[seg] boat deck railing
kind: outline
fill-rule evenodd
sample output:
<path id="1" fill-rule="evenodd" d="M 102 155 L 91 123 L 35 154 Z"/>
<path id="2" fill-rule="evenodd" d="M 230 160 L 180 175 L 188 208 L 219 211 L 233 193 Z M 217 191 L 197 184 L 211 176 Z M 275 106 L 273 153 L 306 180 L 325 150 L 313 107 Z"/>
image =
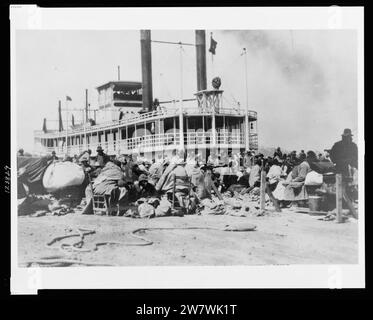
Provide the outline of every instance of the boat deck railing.
<path id="1" fill-rule="evenodd" d="M 107 154 L 129 154 L 132 152 L 144 152 L 168 149 L 175 149 L 179 148 L 181 144 L 180 137 L 180 133 L 176 132 L 175 133 L 157 134 L 112 141 L 98 142 L 85 144 L 69 145 L 66 150 L 66 146 L 50 147 L 39 146 L 39 152 L 48 153 L 54 151 L 58 154 L 68 154 L 70 155 L 79 154 L 85 150 L 91 149 L 94 156 L 96 152 L 96 148 L 100 145 Z M 192 148 L 207 147 L 214 144 L 212 132 L 189 132 L 184 134 L 184 146 L 187 148 Z M 217 132 L 215 135 L 215 144 L 220 146 L 237 147 L 241 148 L 245 146 L 244 135 L 240 132 Z M 253 133 L 250 136 L 250 148 L 257 149 L 257 134 Z"/>
<path id="2" fill-rule="evenodd" d="M 181 108 L 164 108 L 161 110 L 156 110 L 140 114 L 139 113 L 133 114 L 126 114 L 123 120 L 115 120 L 92 126 L 87 124 L 81 126 L 81 127 L 68 130 L 69 135 L 83 134 L 112 129 L 116 129 L 125 125 L 130 125 L 151 120 L 155 120 L 160 118 L 179 115 Z M 64 131 L 53 130 L 45 132 L 41 130 L 33 131 L 36 137 L 52 138 L 63 137 L 66 135 L 66 130 Z M 222 108 L 215 114 L 220 115 L 245 116 L 245 110 L 230 108 Z M 204 113 L 197 107 L 186 107 L 182 109 L 184 114 L 189 115 L 203 115 Z M 257 120 L 257 112 L 250 110 L 248 112 L 250 120 Z M 206 113 L 206 115 L 211 115 L 211 113 Z"/>

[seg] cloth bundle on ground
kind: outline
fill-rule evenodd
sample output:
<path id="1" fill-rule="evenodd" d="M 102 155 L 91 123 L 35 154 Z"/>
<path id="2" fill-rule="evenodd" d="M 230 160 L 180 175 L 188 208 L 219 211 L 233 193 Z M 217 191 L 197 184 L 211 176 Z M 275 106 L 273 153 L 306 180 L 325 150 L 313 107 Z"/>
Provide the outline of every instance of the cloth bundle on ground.
<path id="1" fill-rule="evenodd" d="M 145 198 L 141 198 L 136 201 L 132 207 L 125 212 L 124 216 L 128 217 L 139 218 L 146 218 L 161 217 L 171 215 L 171 203 L 166 199 L 151 198 L 147 199 Z"/>
<path id="2" fill-rule="evenodd" d="M 45 171 L 43 177 L 43 185 L 46 190 L 53 193 L 66 188 L 69 187 L 82 185 L 86 176 L 82 167 L 74 163 L 70 162 L 53 162 Z"/>
<path id="3" fill-rule="evenodd" d="M 199 210 L 201 215 L 221 215 L 225 214 L 225 205 L 224 201 L 213 199 L 209 199 L 207 198 L 202 200 L 199 204 Z"/>
<path id="4" fill-rule="evenodd" d="M 168 200 L 164 199 L 162 199 L 157 207 L 156 206 L 155 212 L 155 216 L 159 217 L 166 216 L 170 215 L 171 213 L 171 204 Z"/>
<path id="5" fill-rule="evenodd" d="M 36 213 L 36 216 L 51 215 L 63 215 L 74 211 L 73 208 L 80 202 L 77 202 L 76 198 L 67 196 L 63 198 L 58 199 L 53 196 L 49 194 L 50 195 L 31 195 L 23 200 L 24 201 L 19 201 L 18 210 L 18 215 L 28 215 L 32 216 Z"/>
<path id="6" fill-rule="evenodd" d="M 138 207 L 138 213 L 141 218 L 151 218 L 155 216 L 155 208 L 151 204 L 144 202 L 145 203 L 141 203 Z"/>

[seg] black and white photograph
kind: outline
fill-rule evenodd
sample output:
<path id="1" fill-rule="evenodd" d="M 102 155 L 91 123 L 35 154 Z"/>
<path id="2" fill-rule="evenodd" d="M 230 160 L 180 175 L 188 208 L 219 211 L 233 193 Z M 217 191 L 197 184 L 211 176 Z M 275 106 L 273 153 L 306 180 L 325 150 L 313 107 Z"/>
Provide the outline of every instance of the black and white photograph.
<path id="1" fill-rule="evenodd" d="M 286 268 L 304 268 L 288 282 L 307 279 L 307 267 L 322 274 L 319 286 L 329 287 L 334 279 L 340 287 L 364 287 L 364 162 L 362 22 L 363 11 L 340 8 L 320 8 L 322 15 L 310 9 L 309 14 L 315 13 L 315 26 L 307 27 L 308 20 L 301 22 L 305 7 L 294 20 L 289 7 L 289 26 L 284 25 L 281 13 L 272 8 L 273 24 L 252 26 L 232 21 L 206 23 L 206 27 L 164 21 L 170 13 L 155 15 L 155 24 L 125 22 L 123 26 L 109 21 L 125 20 L 130 11 L 90 9 L 80 28 L 76 20 L 85 10 L 22 6 L 11 10 L 12 80 L 12 165 L 15 183 L 12 189 L 12 269 L 25 275 L 13 278 L 16 293 L 29 285 L 31 276 L 43 287 L 53 272 L 77 272 L 76 280 L 84 272 L 94 278 L 109 268 L 126 273 L 128 286 L 135 287 L 138 268 L 147 267 L 151 287 L 155 288 L 170 266 L 178 274 L 200 272 L 197 276 L 202 286 L 211 286 L 212 277 L 217 277 L 216 286 L 230 286 L 224 279 L 224 270 L 238 270 L 237 277 L 250 277 L 251 270 L 268 282 L 277 275 L 282 284 L 286 283 Z M 261 20 L 255 8 L 245 8 L 244 12 Z M 198 8 L 198 18 L 209 15 L 209 8 Z M 235 279 L 232 286 L 247 286 L 249 281 Z M 172 286 L 178 287 L 178 275 L 171 275 Z M 95 10 L 103 14 L 104 21 L 95 20 Z M 202 279 L 207 269 L 212 271 L 205 284 Z M 176 10 L 176 16 L 183 20 L 183 12 Z M 146 279 L 142 278 L 140 286 L 147 287 Z M 263 22 L 268 20 L 263 9 Z M 347 274 L 354 272 L 350 282 Z"/>

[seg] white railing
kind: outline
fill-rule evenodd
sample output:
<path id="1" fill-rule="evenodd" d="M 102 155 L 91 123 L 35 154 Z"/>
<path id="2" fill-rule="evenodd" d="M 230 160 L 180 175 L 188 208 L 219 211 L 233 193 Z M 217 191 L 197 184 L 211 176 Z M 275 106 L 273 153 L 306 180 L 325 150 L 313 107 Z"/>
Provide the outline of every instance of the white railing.
<path id="1" fill-rule="evenodd" d="M 66 152 L 66 147 L 43 147 L 39 148 L 41 153 L 50 153 L 53 151 L 60 155 L 68 153 L 71 156 L 79 154 L 85 150 L 90 149 L 92 150 L 92 154 L 95 155 L 97 147 L 101 146 L 106 153 L 111 154 L 124 154 L 134 152 L 144 152 L 167 149 L 177 148 L 180 144 L 180 134 L 176 132 L 175 133 L 157 134 L 118 140 L 75 145 L 69 145 Z M 192 146 L 206 146 L 213 144 L 213 139 L 212 132 L 189 132 L 184 134 L 184 143 L 185 147 Z M 236 145 L 244 146 L 245 143 L 243 133 L 235 133 L 227 132 L 223 133 L 217 132 L 215 135 L 215 140 L 217 145 Z M 252 135 L 250 137 L 252 148 L 257 143 L 256 136 Z"/>
<path id="2" fill-rule="evenodd" d="M 127 114 L 124 115 L 124 119 L 120 120 L 114 120 L 91 126 L 89 125 L 81 126 L 83 127 L 68 130 L 68 134 L 71 135 L 82 134 L 100 131 L 108 129 L 112 129 L 126 125 L 129 125 L 142 122 L 150 119 L 154 120 L 155 118 L 169 116 L 177 115 L 179 113 L 179 109 L 163 109 L 158 111 L 153 111 L 145 113 Z M 55 137 L 65 137 L 67 131 L 53 131 L 45 133 L 40 130 L 34 131 L 35 136 L 41 136 L 45 137 L 48 135 Z"/>
<path id="3" fill-rule="evenodd" d="M 92 150 L 93 154 L 95 154 L 97 147 L 101 146 L 106 153 L 111 154 L 127 153 L 136 150 L 140 151 L 149 148 L 156 148 L 154 147 L 164 148 L 169 146 L 174 147 L 180 144 L 180 134 L 175 132 L 175 133 L 160 134 L 152 135 L 146 135 L 139 137 L 135 137 L 126 139 L 111 141 L 91 143 L 87 144 L 71 145 L 67 146 L 67 151 L 65 147 L 42 147 L 43 151 L 51 153 L 53 150 L 58 154 L 67 154 L 71 155 L 78 154 L 88 149 Z"/>
<path id="4" fill-rule="evenodd" d="M 201 144 L 213 144 L 213 136 L 212 132 L 189 132 L 185 134 L 184 143 L 188 145 Z M 244 144 L 244 136 L 242 133 L 220 132 L 215 132 L 215 140 L 216 144 L 229 144 L 227 145 L 236 144 L 234 145 L 240 144 Z"/>
<path id="5" fill-rule="evenodd" d="M 164 108 L 158 111 L 153 111 L 141 114 L 133 114 L 125 115 L 125 118 L 121 120 L 116 120 L 92 126 L 88 125 L 84 125 L 78 128 L 68 130 L 68 135 L 84 134 L 111 129 L 115 129 L 122 126 L 134 124 L 142 122 L 148 120 L 153 120 L 160 117 L 174 116 L 179 114 L 180 108 Z M 49 137 L 54 138 L 61 137 L 65 137 L 67 131 L 53 131 L 45 133 L 39 130 L 35 130 L 33 134 L 37 137 L 42 137 L 46 138 Z M 218 114 L 233 115 L 239 115 L 244 116 L 246 111 L 241 109 L 225 108 L 220 108 Z M 186 114 L 197 115 L 202 114 L 202 110 L 197 107 L 183 107 L 183 113 Z M 257 111 L 249 111 L 249 117 L 252 119 L 257 119 Z"/>

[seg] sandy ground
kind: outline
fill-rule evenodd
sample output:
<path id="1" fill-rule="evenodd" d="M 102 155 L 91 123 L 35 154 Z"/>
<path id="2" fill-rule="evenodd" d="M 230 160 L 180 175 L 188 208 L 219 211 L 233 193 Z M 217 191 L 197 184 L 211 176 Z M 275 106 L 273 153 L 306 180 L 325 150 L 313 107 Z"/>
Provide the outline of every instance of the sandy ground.
<path id="1" fill-rule="evenodd" d="M 358 225 L 355 220 L 340 224 L 333 221 L 319 221 L 320 217 L 288 211 L 277 213 L 271 212 L 259 217 L 209 216 L 194 215 L 181 217 L 166 217 L 150 219 L 138 219 L 110 216 L 91 216 L 76 214 L 70 214 L 63 216 L 52 216 L 36 217 L 22 216 L 18 217 L 18 249 L 19 265 L 24 267 L 24 262 L 42 257 L 57 255 L 72 259 L 123 266 L 136 265 L 147 265 L 152 266 L 169 265 L 253 265 L 314 264 L 353 264 L 358 262 Z M 210 226 L 222 228 L 229 224 L 236 224 L 242 222 L 248 222 L 257 225 L 257 231 L 241 232 L 230 232 L 215 230 L 156 230 L 148 231 L 141 235 L 155 242 L 149 246 L 123 246 L 115 245 L 99 247 L 96 251 L 84 253 L 63 253 L 59 249 L 47 248 L 45 244 L 55 237 L 69 234 L 65 229 L 80 227 L 97 230 L 95 234 L 86 236 L 84 246 L 90 248 L 94 242 L 108 241 L 139 242 L 128 234 L 137 227 L 161 227 Z M 63 242 L 75 242 L 78 238 L 63 239 Z"/>

